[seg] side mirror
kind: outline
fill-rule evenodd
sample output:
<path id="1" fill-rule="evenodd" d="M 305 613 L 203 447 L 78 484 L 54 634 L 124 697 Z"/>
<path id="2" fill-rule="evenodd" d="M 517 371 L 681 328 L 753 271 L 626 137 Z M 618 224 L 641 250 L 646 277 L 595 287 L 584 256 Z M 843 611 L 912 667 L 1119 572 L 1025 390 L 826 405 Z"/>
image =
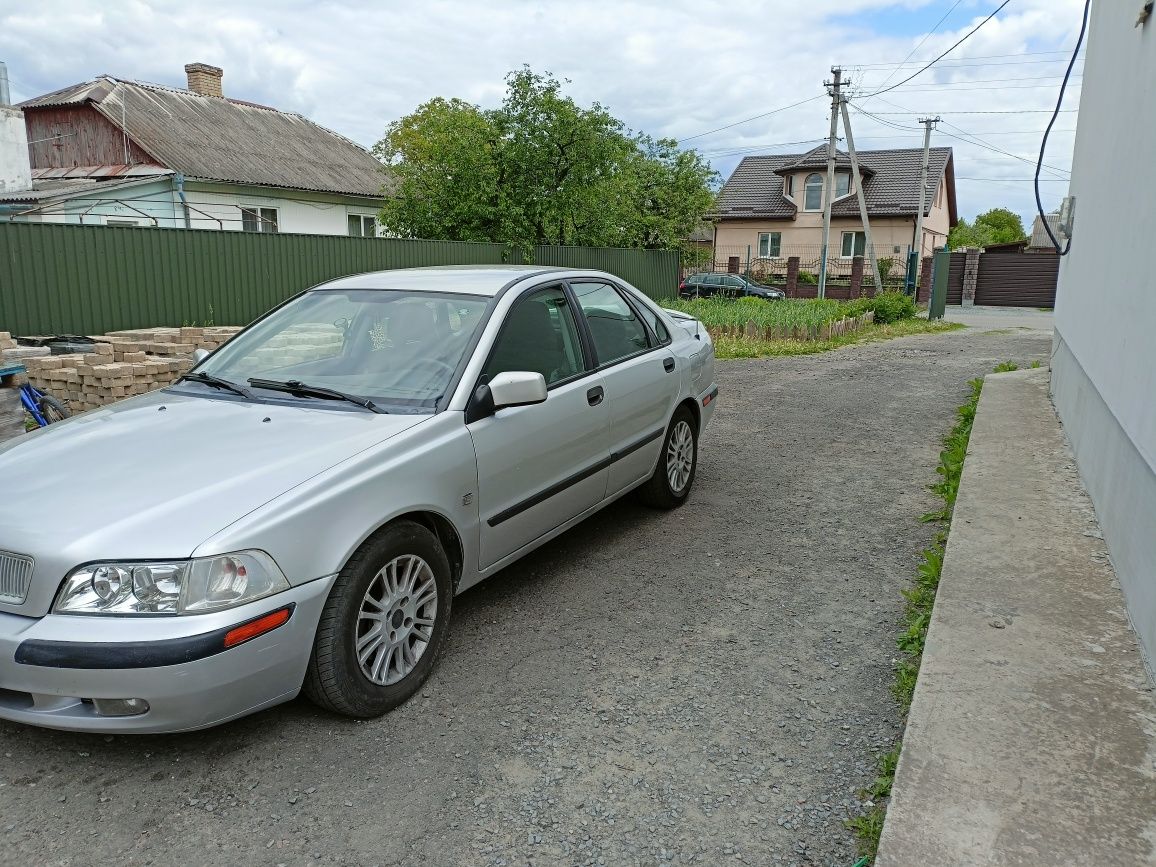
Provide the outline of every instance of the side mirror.
<path id="1" fill-rule="evenodd" d="M 498 374 L 488 384 L 495 411 L 503 408 L 528 405 L 544 402 L 547 398 L 547 387 L 543 375 L 535 372 L 513 371 Z"/>
<path id="2" fill-rule="evenodd" d="M 194 364 L 198 364 L 208 357 L 210 353 L 206 350 L 202 348 L 198 348 L 194 350 L 192 357 L 193 357 Z"/>

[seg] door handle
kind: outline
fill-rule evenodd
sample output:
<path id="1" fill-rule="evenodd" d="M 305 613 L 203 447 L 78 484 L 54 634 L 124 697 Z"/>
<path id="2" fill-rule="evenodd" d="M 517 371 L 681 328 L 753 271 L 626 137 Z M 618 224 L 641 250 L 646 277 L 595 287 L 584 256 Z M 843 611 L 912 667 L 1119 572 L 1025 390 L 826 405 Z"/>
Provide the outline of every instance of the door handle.
<path id="1" fill-rule="evenodd" d="M 600 386 L 591 387 L 587 392 L 587 399 L 590 406 L 597 406 L 603 401 L 604 395 L 604 389 Z"/>
<path id="2" fill-rule="evenodd" d="M 674 359 L 671 357 L 666 357 L 663 361 L 663 365 L 666 372 L 672 372 L 675 368 L 676 364 Z"/>

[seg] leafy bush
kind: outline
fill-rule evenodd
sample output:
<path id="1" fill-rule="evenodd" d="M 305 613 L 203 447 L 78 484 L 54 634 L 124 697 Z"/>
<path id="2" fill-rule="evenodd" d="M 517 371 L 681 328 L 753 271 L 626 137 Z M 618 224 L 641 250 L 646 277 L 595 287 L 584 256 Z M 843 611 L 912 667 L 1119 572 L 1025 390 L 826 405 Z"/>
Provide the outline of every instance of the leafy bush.
<path id="1" fill-rule="evenodd" d="M 797 282 L 805 284 L 817 285 L 818 279 L 814 273 L 806 270 L 799 270 L 797 277 Z"/>
<path id="2" fill-rule="evenodd" d="M 901 292 L 883 292 L 871 298 L 856 299 L 852 304 L 862 304 L 862 313 L 872 309 L 875 315 L 874 322 L 881 324 L 893 323 L 901 320 L 915 317 L 917 310 L 915 302 L 913 298 Z"/>

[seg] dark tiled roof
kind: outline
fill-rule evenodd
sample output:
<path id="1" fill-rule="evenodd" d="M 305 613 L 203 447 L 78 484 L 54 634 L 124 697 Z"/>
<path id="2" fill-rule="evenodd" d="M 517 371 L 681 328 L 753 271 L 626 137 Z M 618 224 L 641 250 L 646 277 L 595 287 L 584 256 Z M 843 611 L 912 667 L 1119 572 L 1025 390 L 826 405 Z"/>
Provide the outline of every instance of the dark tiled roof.
<path id="1" fill-rule="evenodd" d="M 24 110 L 88 103 L 119 127 L 123 119 L 128 136 L 164 166 L 194 178 L 295 189 L 380 197 L 385 177 L 380 163 L 363 147 L 299 115 L 241 101 L 201 95 L 194 92 L 104 76 L 96 80 L 72 86 L 22 103 Z"/>
<path id="2" fill-rule="evenodd" d="M 783 173 L 798 169 L 826 167 L 825 145 L 804 154 L 745 157 L 725 183 L 717 198 L 715 215 L 719 220 L 756 218 L 789 219 L 795 215 L 796 206 L 783 195 Z M 918 191 L 922 153 L 922 148 L 862 151 L 857 154 L 860 167 L 867 176 L 864 189 L 869 216 L 899 216 L 914 215 L 918 209 Z M 929 192 L 925 214 L 929 213 L 940 184 L 946 181 L 951 218 L 954 225 L 956 211 L 952 148 L 931 148 L 929 158 Z M 853 195 L 834 203 L 831 214 L 837 217 L 859 217 L 857 197 Z M 836 158 L 837 166 L 850 166 L 850 160 L 840 153 Z"/>

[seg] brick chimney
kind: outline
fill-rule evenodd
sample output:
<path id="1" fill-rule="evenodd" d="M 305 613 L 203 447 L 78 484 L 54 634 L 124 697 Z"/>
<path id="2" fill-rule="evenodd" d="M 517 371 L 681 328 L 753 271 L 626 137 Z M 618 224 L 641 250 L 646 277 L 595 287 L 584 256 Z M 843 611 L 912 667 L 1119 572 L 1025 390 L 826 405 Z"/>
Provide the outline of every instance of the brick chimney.
<path id="1" fill-rule="evenodd" d="M 222 84 L 223 72 L 221 68 L 198 62 L 185 65 L 184 69 L 187 75 L 188 89 L 199 94 L 219 98 L 223 97 Z"/>

